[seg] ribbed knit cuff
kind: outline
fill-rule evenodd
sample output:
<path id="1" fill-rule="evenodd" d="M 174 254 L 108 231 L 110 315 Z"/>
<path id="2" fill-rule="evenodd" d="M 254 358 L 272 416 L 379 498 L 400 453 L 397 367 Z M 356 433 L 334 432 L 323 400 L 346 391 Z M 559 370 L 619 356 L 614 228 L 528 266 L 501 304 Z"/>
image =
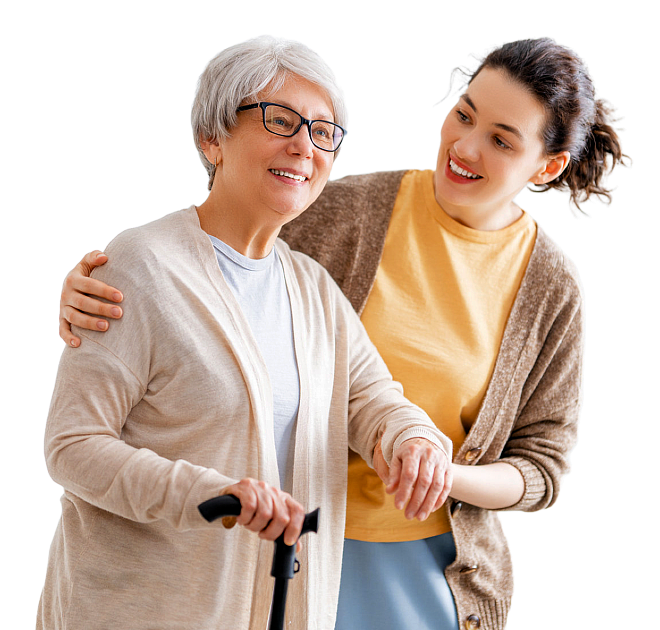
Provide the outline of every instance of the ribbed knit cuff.
<path id="1" fill-rule="evenodd" d="M 523 478 L 525 487 L 523 495 L 518 503 L 502 510 L 517 510 L 526 511 L 538 509 L 549 500 L 546 481 L 542 473 L 536 465 L 528 459 L 517 456 L 503 458 L 500 460 L 514 466 L 521 474 Z"/>
<path id="2" fill-rule="evenodd" d="M 422 438 L 431 442 L 440 448 L 450 462 L 451 458 L 444 446 L 438 438 L 434 431 L 423 426 L 413 427 L 414 428 L 407 429 L 400 434 L 395 441 L 392 450 L 392 455 L 403 442 L 409 439 L 416 438 Z M 391 463 L 389 460 L 388 465 Z"/>

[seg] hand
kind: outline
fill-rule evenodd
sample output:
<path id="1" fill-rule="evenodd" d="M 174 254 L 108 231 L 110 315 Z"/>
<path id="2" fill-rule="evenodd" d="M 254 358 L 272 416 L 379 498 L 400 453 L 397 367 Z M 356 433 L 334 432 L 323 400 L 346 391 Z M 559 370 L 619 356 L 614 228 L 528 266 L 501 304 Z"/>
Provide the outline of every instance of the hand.
<path id="1" fill-rule="evenodd" d="M 275 541 L 283 532 L 285 544 L 291 546 L 297 543 L 301 533 L 305 514 L 303 507 L 287 493 L 277 489 L 262 481 L 258 481 L 250 478 L 245 478 L 238 483 L 224 489 L 225 493 L 235 495 L 241 502 L 241 513 L 237 518 L 237 523 L 252 531 L 257 532 L 262 539 Z"/>
<path id="2" fill-rule="evenodd" d="M 381 447 L 381 443 L 380 439 L 374 450 L 373 461 L 373 466 L 375 471 L 386 486 L 389 483 L 390 469 L 385 460 Z"/>
<path id="3" fill-rule="evenodd" d="M 396 509 L 405 509 L 406 519 L 416 519 L 423 521 L 443 504 L 449 494 L 452 484 L 452 470 L 445 452 L 433 443 L 423 438 L 412 438 L 403 442 L 393 454 L 388 482 L 386 488 L 388 494 L 395 494 L 394 501 Z"/>
<path id="4" fill-rule="evenodd" d="M 69 345 L 74 348 L 79 346 L 81 342 L 79 338 L 73 335 L 71 331 L 71 324 L 90 330 L 103 331 L 107 330 L 109 326 L 109 321 L 92 316 L 97 315 L 118 320 L 122 315 L 122 309 L 114 304 L 108 304 L 88 296 L 100 297 L 117 304 L 123 300 L 121 292 L 116 289 L 89 277 L 93 269 L 104 264 L 108 259 L 106 255 L 97 250 L 87 254 L 83 258 L 65 278 L 63 285 L 60 303 L 59 336 Z"/>

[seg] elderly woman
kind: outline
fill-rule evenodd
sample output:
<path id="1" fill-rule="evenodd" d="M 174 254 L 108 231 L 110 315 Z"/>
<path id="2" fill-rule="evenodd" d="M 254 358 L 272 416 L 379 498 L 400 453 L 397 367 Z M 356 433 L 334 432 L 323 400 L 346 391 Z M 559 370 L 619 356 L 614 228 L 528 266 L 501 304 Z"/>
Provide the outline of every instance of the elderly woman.
<path id="1" fill-rule="evenodd" d="M 556 500 L 575 437 L 579 405 L 582 346 L 582 296 L 574 267 L 514 199 L 527 184 L 539 190 L 567 190 L 576 205 L 594 196 L 610 198 L 603 181 L 609 169 L 622 162 L 622 151 L 607 104 L 597 98 L 587 69 L 577 54 L 547 38 L 510 42 L 492 51 L 475 71 L 443 124 L 436 169 L 351 176 L 329 184 L 311 209 L 281 231 L 291 248 L 309 253 L 326 266 L 346 293 L 395 378 L 454 443 L 452 498 L 427 520 L 411 519 L 374 472 L 357 453 L 350 456 L 346 538 L 337 630 L 463 629 L 502 630 L 506 623 L 513 588 L 511 560 L 497 516 L 498 509 L 532 511 L 551 506 Z M 90 315 L 112 316 L 115 305 L 101 305 L 79 295 L 80 291 L 111 297 L 116 290 L 78 275 L 106 258 L 89 256 L 69 278 L 63 296 L 65 318 L 102 329 L 108 324 Z M 375 467 L 384 478 L 388 469 L 376 450 Z M 63 320 L 60 333 L 69 343 L 72 339 Z M 79 304 L 89 316 L 73 311 Z"/>
<path id="2" fill-rule="evenodd" d="M 263 38 L 229 48 L 213 59 L 201 77 L 193 109 L 194 137 L 211 179 L 207 201 L 119 235 L 107 249 L 113 261 L 96 272 L 98 279 L 121 286 L 130 305 L 121 322 L 105 334 L 77 331 L 87 339 L 78 350 L 64 350 L 45 432 L 49 474 L 64 487 L 61 519 L 52 546 L 36 627 L 52 629 L 127 628 L 264 629 L 269 614 L 271 542 L 283 533 L 288 544 L 296 543 L 305 507 L 322 506 L 319 533 L 302 546 L 302 570 L 293 583 L 288 604 L 289 628 L 334 628 L 344 533 L 348 446 L 370 462 L 379 439 L 387 460 L 392 460 L 401 503 L 421 519 L 442 504 L 450 487 L 445 482 L 451 445 L 419 408 L 408 402 L 380 359 L 347 299 L 321 265 L 276 239 L 281 227 L 304 211 L 322 191 L 344 134 L 344 107 L 330 71 L 316 55 L 302 45 Z M 203 519 L 196 506 L 225 492 L 238 496 L 243 506 L 237 528 L 228 531 Z"/>

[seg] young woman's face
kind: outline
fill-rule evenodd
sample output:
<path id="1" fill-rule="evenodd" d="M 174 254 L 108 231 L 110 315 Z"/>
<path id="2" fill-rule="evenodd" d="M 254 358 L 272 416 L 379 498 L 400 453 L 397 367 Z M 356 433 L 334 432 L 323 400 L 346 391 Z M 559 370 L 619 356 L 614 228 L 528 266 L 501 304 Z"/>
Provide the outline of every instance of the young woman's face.
<path id="1" fill-rule="evenodd" d="M 466 212 L 494 213 L 510 211 L 514 198 L 528 182 L 543 183 L 550 160 L 545 153 L 542 136 L 546 113 L 542 105 L 532 94 L 501 70 L 484 69 L 476 76 L 447 117 L 442 127 L 440 147 L 434 181 L 436 199 L 446 212 L 457 217 Z"/>

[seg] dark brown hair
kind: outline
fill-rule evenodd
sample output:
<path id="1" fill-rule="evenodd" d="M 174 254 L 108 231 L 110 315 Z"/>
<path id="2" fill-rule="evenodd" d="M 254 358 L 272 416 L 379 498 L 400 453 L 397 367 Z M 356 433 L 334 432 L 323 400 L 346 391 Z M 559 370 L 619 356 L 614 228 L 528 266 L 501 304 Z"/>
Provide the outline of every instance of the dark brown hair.
<path id="1" fill-rule="evenodd" d="M 596 99 L 593 83 L 582 60 L 571 50 L 558 44 L 549 38 L 516 41 L 506 44 L 488 54 L 471 77 L 470 82 L 485 68 L 504 70 L 509 76 L 530 91 L 544 106 L 548 115 L 543 136 L 546 153 L 551 156 L 567 150 L 571 158 L 568 166 L 558 178 L 535 189 L 540 192 L 553 188 L 570 190 L 571 199 L 577 207 L 594 194 L 611 202 L 610 191 L 603 186 L 602 178 L 626 157 L 622 152 L 618 136 L 612 125 L 612 110 L 604 101 Z"/>

